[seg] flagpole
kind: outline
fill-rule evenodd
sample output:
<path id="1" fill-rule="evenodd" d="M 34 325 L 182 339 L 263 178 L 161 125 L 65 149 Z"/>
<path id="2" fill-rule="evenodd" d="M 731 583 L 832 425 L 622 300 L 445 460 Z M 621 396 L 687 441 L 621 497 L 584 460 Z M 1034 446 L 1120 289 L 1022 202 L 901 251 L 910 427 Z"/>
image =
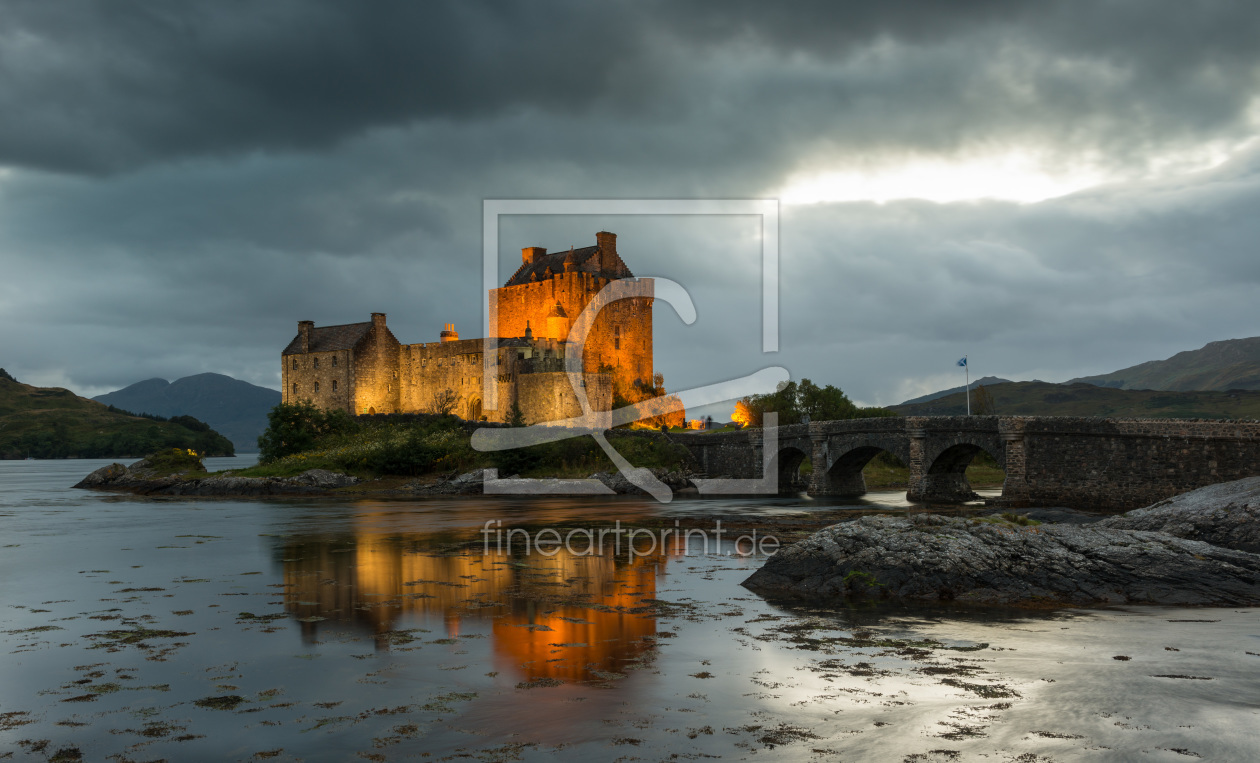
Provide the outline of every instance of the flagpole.
<path id="1" fill-rule="evenodd" d="M 965 363 L 964 366 L 965 369 L 966 387 L 967 416 L 971 416 L 970 400 L 969 377 L 969 363 Z M 964 360 L 966 360 L 968 356 L 964 356 Z"/>

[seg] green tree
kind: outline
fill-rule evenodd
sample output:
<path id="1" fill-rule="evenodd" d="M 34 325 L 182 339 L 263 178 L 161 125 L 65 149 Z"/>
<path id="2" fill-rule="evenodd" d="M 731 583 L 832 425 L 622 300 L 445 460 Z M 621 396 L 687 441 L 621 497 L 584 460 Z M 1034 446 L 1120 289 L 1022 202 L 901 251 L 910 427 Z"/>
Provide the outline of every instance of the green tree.
<path id="1" fill-rule="evenodd" d="M 859 408 L 838 388 L 832 385 L 820 387 L 807 378 L 797 382 L 786 382 L 774 393 L 744 397 L 736 407 L 736 418 L 745 421 L 747 426 L 762 427 L 765 412 L 777 412 L 779 426 L 800 423 L 807 415 L 810 421 L 819 421 L 896 416 L 893 412 L 877 407 Z"/>
<path id="2" fill-rule="evenodd" d="M 507 419 L 507 423 L 513 427 L 524 427 L 526 424 L 524 413 L 515 399 L 510 406 Z"/>
<path id="3" fill-rule="evenodd" d="M 260 462 L 265 463 L 296 453 L 313 448 L 319 438 L 347 431 L 354 426 L 353 420 L 344 410 L 322 410 L 308 401 L 300 401 L 296 403 L 280 403 L 268 415 L 268 427 L 258 439 Z"/>

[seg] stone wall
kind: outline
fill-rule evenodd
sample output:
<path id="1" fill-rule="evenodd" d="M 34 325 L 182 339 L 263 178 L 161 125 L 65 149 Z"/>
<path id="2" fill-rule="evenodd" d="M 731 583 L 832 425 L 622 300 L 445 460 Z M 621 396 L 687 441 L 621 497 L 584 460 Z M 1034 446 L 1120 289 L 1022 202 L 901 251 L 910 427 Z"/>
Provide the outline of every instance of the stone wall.
<path id="1" fill-rule="evenodd" d="M 282 403 L 294 403 L 301 400 L 307 400 L 322 408 L 329 409 L 336 408 L 350 410 L 353 398 L 353 353 L 349 349 L 330 352 L 295 354 L 282 357 Z"/>
<path id="2" fill-rule="evenodd" d="M 568 374 L 563 372 L 538 372 L 522 374 L 516 377 L 515 392 L 527 424 L 550 422 L 579 417 L 584 413 L 570 382 Z M 594 411 L 608 411 L 612 402 L 612 378 L 606 374 L 585 374 L 587 401 Z"/>
<path id="3" fill-rule="evenodd" d="M 1011 440 L 1022 448 L 1025 465 L 1022 485 L 1006 499 L 1013 505 L 1043 505 L 1047 503 L 1105 510 L 1126 510 L 1144 506 L 1191 489 L 1260 474 L 1260 422 L 1156 419 L 1105 419 L 1050 417 L 1023 419 L 1022 440 Z"/>

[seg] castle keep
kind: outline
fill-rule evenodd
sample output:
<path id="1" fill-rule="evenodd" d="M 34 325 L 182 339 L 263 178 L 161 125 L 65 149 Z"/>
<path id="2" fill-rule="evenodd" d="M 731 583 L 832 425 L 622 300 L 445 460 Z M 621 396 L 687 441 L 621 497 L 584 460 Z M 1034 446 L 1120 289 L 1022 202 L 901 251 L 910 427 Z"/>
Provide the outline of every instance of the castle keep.
<path id="1" fill-rule="evenodd" d="M 613 281 L 631 279 L 642 295 L 610 302 L 599 311 L 581 347 L 584 389 L 592 409 L 605 411 L 627 403 L 642 403 L 664 395 L 662 378 L 653 372 L 652 279 L 636 279 L 617 252 L 615 233 L 599 232 L 594 246 L 551 253 L 540 247 L 524 247 L 520 266 L 502 287 L 489 292 L 493 355 L 485 363 L 486 339 L 460 339 L 452 324 L 446 324 L 437 342 L 402 345 L 387 326 L 385 313 L 373 313 L 369 322 L 318 327 L 311 321 L 298 321 L 298 333 L 282 353 L 283 400 L 287 403 L 308 400 L 321 408 L 345 410 L 356 415 L 388 413 L 450 412 L 469 420 L 507 421 L 515 403 L 529 424 L 579 416 L 583 413 L 564 367 L 564 361 L 577 347 L 569 338 L 574 321 L 603 288 Z M 497 410 L 482 408 L 486 368 L 492 373 L 497 392 Z M 654 422 L 682 425 L 684 413 L 677 405 Z"/>

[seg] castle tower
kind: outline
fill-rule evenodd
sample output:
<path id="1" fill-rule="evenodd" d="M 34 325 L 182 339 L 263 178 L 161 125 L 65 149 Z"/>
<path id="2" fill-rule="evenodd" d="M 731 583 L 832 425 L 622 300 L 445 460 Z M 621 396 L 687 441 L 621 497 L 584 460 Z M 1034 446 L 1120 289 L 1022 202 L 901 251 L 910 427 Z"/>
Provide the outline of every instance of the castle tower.
<path id="1" fill-rule="evenodd" d="M 457 331 L 455 331 L 453 323 L 446 323 L 443 330 L 440 333 L 440 342 L 453 342 L 459 340 L 459 335 Z"/>
<path id="2" fill-rule="evenodd" d="M 523 247 L 521 264 L 503 287 L 490 291 L 491 313 L 497 323 L 492 335 L 505 338 L 526 336 L 526 326 L 536 326 L 534 334 L 551 339 L 568 340 L 574 322 L 591 301 L 612 281 L 635 278 L 618 253 L 616 233 L 597 232 L 595 245 L 548 253 L 544 247 Z M 605 306 L 592 324 L 583 347 L 583 370 L 588 373 L 611 372 L 615 391 L 627 400 L 639 400 L 653 382 L 651 279 L 639 279 L 646 291 L 646 296 L 619 300 Z"/>

